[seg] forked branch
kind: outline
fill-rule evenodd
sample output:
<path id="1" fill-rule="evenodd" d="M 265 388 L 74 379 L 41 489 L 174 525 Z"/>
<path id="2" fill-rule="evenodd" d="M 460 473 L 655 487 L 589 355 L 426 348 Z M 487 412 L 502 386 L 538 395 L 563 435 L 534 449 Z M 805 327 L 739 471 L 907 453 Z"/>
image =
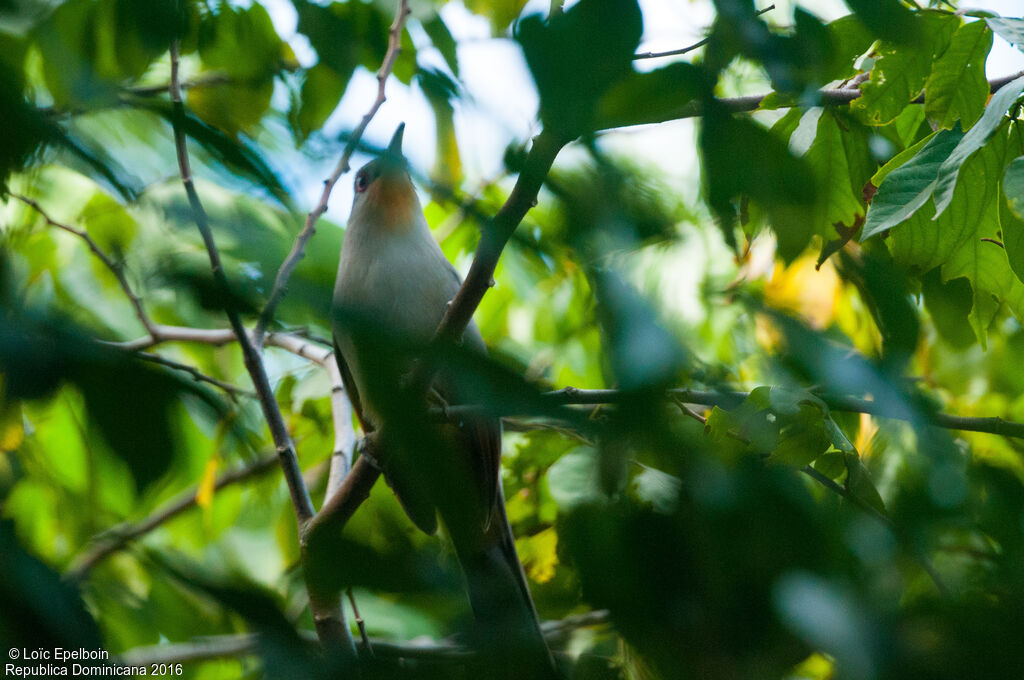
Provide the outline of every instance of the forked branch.
<path id="1" fill-rule="evenodd" d="M 307 215 L 303 228 L 297 236 L 291 250 L 278 270 L 273 287 L 254 330 L 254 339 L 257 346 L 261 346 L 266 329 L 272 321 L 277 307 L 286 292 L 288 280 L 304 253 L 306 244 L 315 232 L 316 223 L 327 210 L 331 194 L 340 177 L 349 171 L 351 158 L 369 123 L 386 100 L 385 86 L 401 50 L 401 38 L 406 19 L 410 12 L 407 0 L 399 0 L 398 8 L 389 32 L 388 48 L 377 74 L 378 87 L 376 99 L 353 131 L 333 172 L 324 182 L 319 202 Z"/>

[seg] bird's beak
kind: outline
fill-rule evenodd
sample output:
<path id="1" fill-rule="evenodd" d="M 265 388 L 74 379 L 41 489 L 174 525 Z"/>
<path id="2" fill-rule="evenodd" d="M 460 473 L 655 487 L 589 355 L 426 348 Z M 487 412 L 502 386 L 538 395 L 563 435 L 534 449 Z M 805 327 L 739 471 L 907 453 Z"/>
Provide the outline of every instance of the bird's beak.
<path id="1" fill-rule="evenodd" d="M 403 134 L 404 132 L 405 124 L 403 121 L 397 128 L 386 150 L 386 154 L 395 158 L 404 160 L 402 149 Z"/>

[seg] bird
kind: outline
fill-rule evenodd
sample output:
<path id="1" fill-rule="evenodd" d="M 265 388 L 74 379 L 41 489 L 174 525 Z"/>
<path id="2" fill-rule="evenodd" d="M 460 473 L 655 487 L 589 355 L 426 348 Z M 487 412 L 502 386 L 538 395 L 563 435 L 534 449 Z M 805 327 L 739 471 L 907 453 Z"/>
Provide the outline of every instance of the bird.
<path id="1" fill-rule="evenodd" d="M 461 278 L 434 239 L 425 218 L 402 149 L 404 123 L 399 125 L 384 153 L 359 169 L 354 178 L 354 198 L 342 245 L 332 305 L 332 331 L 336 357 L 345 388 L 364 430 L 375 434 L 381 444 L 377 463 L 406 513 L 416 526 L 428 534 L 436 533 L 438 514 L 448 531 L 465 578 L 478 642 L 496 664 L 492 677 L 559 678 L 544 637 L 506 514 L 500 479 L 501 419 L 482 415 L 443 424 L 425 418 L 428 403 L 446 408 L 466 396 L 465 382 L 456 367 L 439 365 L 427 394 L 417 404 L 404 388 L 415 364 L 429 344 L 449 304 L 461 286 Z M 462 350 L 485 354 L 486 348 L 478 327 L 471 321 L 461 337 Z"/>

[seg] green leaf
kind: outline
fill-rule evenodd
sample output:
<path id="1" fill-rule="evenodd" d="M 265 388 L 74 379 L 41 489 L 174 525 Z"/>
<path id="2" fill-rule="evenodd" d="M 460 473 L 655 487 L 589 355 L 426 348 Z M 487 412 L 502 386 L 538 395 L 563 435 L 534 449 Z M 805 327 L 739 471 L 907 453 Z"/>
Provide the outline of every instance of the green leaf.
<path id="1" fill-rule="evenodd" d="M 387 49 L 389 20 L 376 5 L 362 2 L 333 2 L 325 6 L 306 0 L 293 0 L 299 17 L 297 30 L 306 36 L 317 53 L 320 63 L 334 70 L 340 80 L 347 85 L 355 68 L 360 65 L 372 70 L 377 69 Z M 405 43 L 405 35 L 403 35 L 403 51 Z"/>
<path id="2" fill-rule="evenodd" d="M 731 235 L 731 225 L 735 220 L 735 208 L 732 203 L 733 199 L 746 196 L 774 211 L 772 222 L 787 256 L 798 254 L 810 238 L 810 223 L 803 219 L 804 209 L 816 200 L 816 185 L 810 166 L 804 159 L 795 157 L 778 137 L 748 118 L 735 116 L 717 106 L 709 106 L 704 117 L 701 144 L 703 167 L 709 205 L 722 222 L 727 238 Z M 796 216 L 794 220 L 783 219 L 783 214 Z"/>
<path id="3" fill-rule="evenodd" d="M 989 27 L 993 31 L 1012 45 L 1016 46 L 1019 50 L 1024 51 L 1024 18 L 987 17 L 985 21 Z"/>
<path id="4" fill-rule="evenodd" d="M 973 295 L 970 284 L 966 278 L 958 278 L 943 283 L 939 267 L 929 271 L 922 279 L 922 293 L 925 306 L 940 336 L 954 348 L 961 349 L 971 346 L 977 339 L 969 319 L 973 304 Z"/>
<path id="5" fill-rule="evenodd" d="M 826 436 L 833 447 L 844 454 L 856 454 L 856 449 L 842 430 L 829 415 L 826 415 L 824 422 L 824 428 Z"/>
<path id="6" fill-rule="evenodd" d="M 704 77 L 698 68 L 690 64 L 679 62 L 648 72 L 631 74 L 611 88 L 598 102 L 595 128 L 602 129 L 668 121 L 678 117 L 700 94 Z"/>
<path id="7" fill-rule="evenodd" d="M 48 649 L 63 647 L 67 649 L 103 649 L 103 638 L 98 625 L 91 615 L 76 586 L 67 582 L 49 566 L 26 550 L 18 539 L 14 522 L 5 516 L 0 522 L 0 577 L 4 586 L 0 589 L 0 607 L 5 612 L 4 641 L 12 651 L 12 659 L 15 648 Z M 26 668 L 19 663 L 15 662 L 15 668 Z"/>
<path id="8" fill-rule="evenodd" d="M 1019 281 L 1024 281 L 1024 219 L 1020 211 L 1021 195 L 1017 193 L 1016 208 L 1011 198 L 1011 194 L 1007 191 L 1000 203 L 1000 223 L 1002 239 L 1008 260 L 1010 266 Z"/>
<path id="9" fill-rule="evenodd" d="M 940 216 L 953 199 L 953 195 L 961 168 L 969 157 L 984 145 L 986 141 L 1001 123 L 1006 112 L 1024 91 L 1024 77 L 1020 77 L 1004 86 L 993 96 L 980 119 L 963 137 L 939 169 L 938 181 L 935 187 L 935 195 L 936 217 Z"/>
<path id="10" fill-rule="evenodd" d="M 602 490 L 599 458 L 597 450 L 581 447 L 564 455 L 550 467 L 546 476 L 549 491 L 561 510 L 568 510 L 580 504 L 606 499 L 607 497 Z"/>
<path id="11" fill-rule="evenodd" d="M 182 124 L 185 133 L 200 145 L 214 160 L 245 180 L 266 191 L 286 207 L 291 207 L 291 197 L 280 181 L 275 171 L 267 164 L 256 150 L 240 138 L 232 138 L 217 128 L 213 127 L 186 111 Z M 174 114 L 170 103 L 153 99 L 141 99 L 134 102 L 135 106 L 151 111 L 165 119 L 170 124 L 174 119 Z"/>
<path id="12" fill-rule="evenodd" d="M 164 53 L 179 27 L 179 16 L 175 0 L 154 0 L 145 4 L 126 0 L 71 0 L 59 5 L 51 15 L 34 29 L 33 33 L 43 57 L 42 66 L 44 80 L 57 106 L 62 108 L 114 103 L 122 81 L 136 79 L 142 76 L 156 57 Z"/>
<path id="13" fill-rule="evenodd" d="M 460 75 L 457 54 L 457 45 L 451 33 L 439 14 L 435 15 L 421 24 L 434 46 L 439 51 L 452 73 L 456 78 Z"/>
<path id="14" fill-rule="evenodd" d="M 454 187 L 458 186 L 462 179 L 462 164 L 454 124 L 454 110 L 451 100 L 457 96 L 458 86 L 444 73 L 431 69 L 421 69 L 418 75 L 418 81 L 434 112 L 437 149 L 435 162 L 432 172 L 432 179 L 445 186 Z"/>
<path id="15" fill-rule="evenodd" d="M 238 81 L 261 81 L 266 79 L 280 67 L 282 52 L 282 42 L 266 9 L 258 3 L 253 3 L 247 8 L 234 7 L 228 3 L 223 2 L 218 4 L 217 12 L 201 24 L 198 39 L 198 50 L 200 58 L 207 69 L 226 73 Z"/>
<path id="16" fill-rule="evenodd" d="M 917 97 L 922 93 L 936 58 L 945 52 L 961 20 L 954 15 L 925 11 L 914 15 L 915 21 L 926 40 L 926 45 L 911 49 L 886 42 L 877 49 L 878 55 L 871 71 L 870 80 L 861 86 L 862 95 L 851 103 L 851 109 L 860 113 L 868 125 L 884 125 L 891 122 Z"/>
<path id="17" fill-rule="evenodd" d="M 876 188 L 881 186 L 888 174 L 900 167 L 916 156 L 926 144 L 930 142 L 939 132 L 935 131 L 919 140 L 893 157 L 880 168 L 875 173 L 871 178 L 871 182 Z"/>
<path id="18" fill-rule="evenodd" d="M 632 58 L 642 33 L 642 16 L 636 0 L 583 0 L 566 11 L 549 17 L 546 21 L 536 14 L 520 21 L 516 36 L 537 86 L 540 97 L 540 116 L 546 129 L 571 138 L 593 129 L 596 102 L 614 84 L 632 72 Z"/>
<path id="19" fill-rule="evenodd" d="M 848 452 L 845 456 L 847 471 L 845 487 L 848 492 L 856 498 L 884 515 L 886 511 L 884 503 L 867 470 L 857 455 Z"/>
<path id="20" fill-rule="evenodd" d="M 965 276 L 972 286 L 973 304 L 970 321 L 983 345 L 986 340 L 985 330 L 999 307 L 993 301 L 1004 300 L 1018 318 L 1024 318 L 1024 287 L 1011 270 L 1005 250 L 998 245 L 1000 225 L 999 204 L 1000 190 L 999 179 L 1010 159 L 1022 152 L 1022 139 L 1016 125 L 1004 125 L 979 152 L 967 160 L 948 209 L 936 220 L 931 203 L 927 204 L 909 220 L 892 230 L 890 245 L 895 260 L 923 272 L 941 264 L 943 282 Z"/>
<path id="21" fill-rule="evenodd" d="M 236 136 L 239 132 L 252 130 L 260 121 L 270 106 L 274 88 L 272 79 L 266 78 L 258 82 L 232 83 L 217 84 L 208 87 L 192 88 L 187 93 L 187 105 L 200 119 L 232 136 Z"/>
<path id="22" fill-rule="evenodd" d="M 642 471 L 633 477 L 632 482 L 634 492 L 639 500 L 643 503 L 649 504 L 656 512 L 667 514 L 672 513 L 677 505 L 682 480 L 674 476 L 648 466 L 644 466 Z"/>
<path id="23" fill-rule="evenodd" d="M 1024 156 L 1015 159 L 1009 164 L 1003 178 L 1003 189 L 1010 208 L 1018 218 L 1024 219 Z"/>
<path id="24" fill-rule="evenodd" d="M 40 320 L 21 315 L 6 314 L 6 321 L 0 332 L 0 372 L 3 376 L 4 404 L 19 400 L 35 400 L 47 397 L 65 382 L 74 385 L 83 397 L 90 422 L 95 425 L 110 448 L 124 460 L 141 490 L 161 478 L 171 465 L 178 443 L 172 416 L 182 397 L 188 394 L 199 396 L 203 403 L 221 414 L 224 409 L 222 402 L 180 375 L 134 359 L 123 351 L 112 349 L 86 337 L 68 324 L 53 320 Z M 111 381 L 116 381 L 116 389 L 111 389 Z"/>
<path id="25" fill-rule="evenodd" d="M 827 76 L 829 80 L 839 80 L 851 77 L 856 74 L 855 61 L 871 47 L 874 39 L 856 15 L 848 15 L 830 22 L 827 26 L 832 45 L 835 65 Z"/>
<path id="26" fill-rule="evenodd" d="M 960 26 L 956 32 L 949 47 L 934 65 L 930 76 L 925 86 L 925 112 L 935 127 L 950 129 L 960 119 L 962 129 L 968 129 L 982 115 L 989 92 L 989 88 L 985 74 L 986 59 L 992 44 L 992 34 L 983 22 L 977 21 Z"/>
<path id="27" fill-rule="evenodd" d="M 347 84 L 347 80 L 331 67 L 321 62 L 306 71 L 299 97 L 300 101 L 298 111 L 293 122 L 293 127 L 297 133 L 297 139 L 300 144 L 314 131 L 319 130 L 337 107 Z"/>
<path id="28" fill-rule="evenodd" d="M 773 30 L 756 11 L 752 0 L 715 0 L 717 15 L 704 57 L 704 64 L 715 74 L 722 72 L 736 56 L 741 56 L 762 64 L 771 79 L 774 90 L 797 94 L 825 84 L 838 65 L 830 31 L 817 17 L 798 5 L 793 12 L 793 28 L 785 32 Z"/>
<path id="29" fill-rule="evenodd" d="M 526 4 L 526 0 L 466 0 L 465 4 L 467 9 L 474 13 L 489 18 L 493 34 L 497 36 L 503 34 L 512 22 L 517 19 Z"/>
<path id="30" fill-rule="evenodd" d="M 921 35 L 921 25 L 914 21 L 915 15 L 897 0 L 845 0 L 845 4 L 851 9 L 868 30 L 878 37 L 899 45 L 911 45 L 920 41 Z"/>
<path id="31" fill-rule="evenodd" d="M 824 414 L 819 406 L 804 402 L 799 404 L 798 413 L 782 418 L 782 414 L 778 415 L 785 423 L 780 432 L 778 443 L 768 460 L 776 463 L 799 469 L 812 462 L 829 448 L 830 440 L 826 434 Z"/>
<path id="32" fill-rule="evenodd" d="M 861 188 L 868 179 L 863 169 L 869 165 L 864 159 L 869 159 L 868 140 L 863 127 L 852 124 L 842 127 L 834 112 L 826 109 L 819 118 L 814 139 L 803 158 L 809 163 L 817 188 L 817 199 L 813 208 L 804 216 L 810 223 L 809 229 L 812 233 L 828 237 L 835 237 L 839 226 L 851 227 L 863 216 L 865 209 L 863 204 Z"/>
<path id="33" fill-rule="evenodd" d="M 1002 186 L 1002 196 L 1000 202 L 1000 225 L 1005 249 L 1011 267 L 1019 280 L 1024 282 L 1024 156 L 1020 156 L 1009 163 L 1003 177 Z M 1010 153 L 1014 152 L 1011 146 Z M 1014 125 L 1015 131 L 1018 126 Z"/>
<path id="34" fill-rule="evenodd" d="M 93 238 L 104 252 L 116 254 L 124 252 L 132 242 L 138 230 L 138 225 L 122 205 L 103 193 L 96 193 L 80 212 L 80 223 Z"/>
<path id="35" fill-rule="evenodd" d="M 939 171 L 951 152 L 964 136 L 957 130 L 944 130 L 930 138 L 911 159 L 897 166 L 909 153 L 911 149 L 893 159 L 886 167 L 895 166 L 892 170 L 882 175 L 884 179 L 872 201 L 860 239 L 862 241 L 902 223 L 917 212 L 931 196 L 935 188 Z"/>
<path id="36" fill-rule="evenodd" d="M 846 474 L 845 454 L 840 451 L 830 451 L 823 454 L 816 459 L 813 464 L 813 468 L 833 480 L 837 481 Z"/>

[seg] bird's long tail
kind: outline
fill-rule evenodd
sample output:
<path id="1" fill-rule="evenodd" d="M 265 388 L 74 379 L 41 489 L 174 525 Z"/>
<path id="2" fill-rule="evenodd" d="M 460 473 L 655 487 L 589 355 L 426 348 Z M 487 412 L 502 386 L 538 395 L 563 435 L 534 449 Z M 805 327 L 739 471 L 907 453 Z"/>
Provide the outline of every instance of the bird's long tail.
<path id="1" fill-rule="evenodd" d="M 474 545 L 462 545 L 456 540 L 456 550 L 467 579 L 469 596 L 480 638 L 478 642 L 495 662 L 497 677 L 534 678 L 546 680 L 559 678 L 553 659 L 542 634 L 539 619 L 529 591 L 525 574 L 515 549 L 514 539 L 504 508 L 504 499 L 499 496 L 483 542 L 473 541 Z"/>

